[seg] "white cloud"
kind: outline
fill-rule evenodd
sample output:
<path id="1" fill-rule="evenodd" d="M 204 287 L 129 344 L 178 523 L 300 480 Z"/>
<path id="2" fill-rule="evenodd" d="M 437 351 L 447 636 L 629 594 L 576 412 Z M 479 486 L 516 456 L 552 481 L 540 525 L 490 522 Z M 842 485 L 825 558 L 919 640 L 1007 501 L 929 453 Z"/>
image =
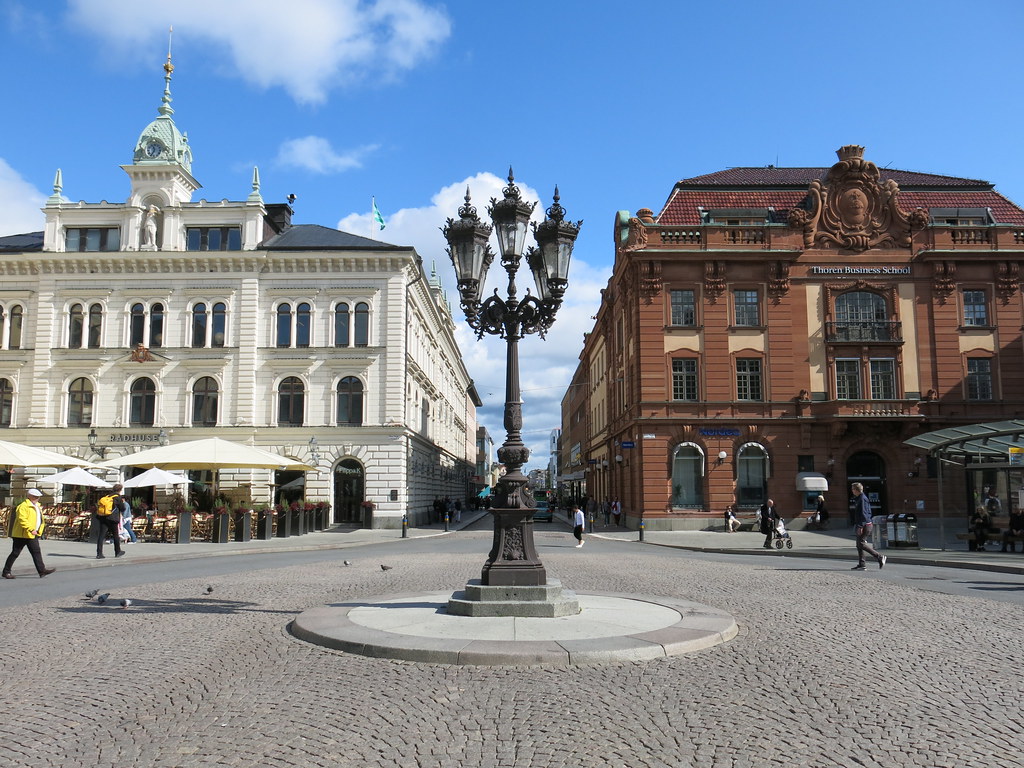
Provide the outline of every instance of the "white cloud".
<path id="1" fill-rule="evenodd" d="M 505 390 L 506 344 L 492 335 L 478 342 L 473 331 L 465 324 L 455 284 L 454 271 L 445 252 L 446 243 L 439 229 L 448 217 L 457 218 L 468 185 L 478 214 L 487 221 L 486 207 L 491 197 L 500 199 L 507 182 L 490 173 L 482 173 L 443 188 L 423 207 L 389 211 L 385 199 L 376 199 L 388 226 L 380 233 L 372 225 L 370 211 L 346 216 L 339 221 L 338 229 L 365 236 L 372 231 L 373 237 L 393 244 L 414 246 L 423 259 L 428 275 L 435 264 L 456 318 L 456 335 L 468 370 L 485 404 L 478 412 L 479 422 L 487 428 L 498 446 L 504 441 L 503 413 Z M 577 365 L 584 333 L 590 330 L 600 302 L 600 293 L 611 274 L 610 266 L 594 267 L 576 254 L 570 267 L 570 285 L 557 318 L 544 341 L 534 334 L 519 341 L 521 387 L 523 404 L 523 440 L 532 451 L 528 468 L 547 466 L 549 432 L 561 425 L 561 401 Z M 504 272 L 496 262 L 490 269 L 486 291 L 505 290 Z M 525 263 L 518 273 L 517 285 L 521 296 L 534 281 Z M 532 188 L 519 184 L 524 200 L 538 200 L 539 196 Z M 535 209 L 535 220 L 540 221 L 549 201 L 541 201 Z"/>
<path id="2" fill-rule="evenodd" d="M 0 208 L 0 236 L 5 235 L 41 231 L 44 226 L 44 217 L 40 209 L 45 204 L 46 196 L 26 181 L 6 162 L 0 157 L 0 200 L 5 201 Z"/>
<path id="3" fill-rule="evenodd" d="M 331 89 L 368 80 L 387 80 L 431 57 L 451 33 L 451 22 L 442 7 L 422 0 L 290 0 L 286 4 L 276 0 L 177 0 L 173 3 L 140 3 L 135 0 L 70 0 L 71 20 L 105 41 L 115 52 L 137 55 L 144 49 L 149 57 L 173 24 L 175 39 L 223 49 L 240 77 L 263 88 L 283 87 L 298 103 L 322 103 Z"/>
<path id="4" fill-rule="evenodd" d="M 369 145 L 351 150 L 344 154 L 337 154 L 327 139 L 313 135 L 284 141 L 280 147 L 276 162 L 282 166 L 299 168 L 321 174 L 337 173 L 361 167 L 363 159 L 377 149 L 379 145 Z"/>

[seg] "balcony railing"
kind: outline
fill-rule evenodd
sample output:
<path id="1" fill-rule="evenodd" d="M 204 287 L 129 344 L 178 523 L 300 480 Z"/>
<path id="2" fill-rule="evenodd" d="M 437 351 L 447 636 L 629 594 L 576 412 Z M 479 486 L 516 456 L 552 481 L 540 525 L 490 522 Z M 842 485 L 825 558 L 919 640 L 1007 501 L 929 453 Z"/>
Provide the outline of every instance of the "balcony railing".
<path id="1" fill-rule="evenodd" d="M 826 322 L 826 341 L 832 343 L 851 342 L 855 343 L 870 342 L 902 342 L 902 324 L 897 322 L 855 321 Z"/>

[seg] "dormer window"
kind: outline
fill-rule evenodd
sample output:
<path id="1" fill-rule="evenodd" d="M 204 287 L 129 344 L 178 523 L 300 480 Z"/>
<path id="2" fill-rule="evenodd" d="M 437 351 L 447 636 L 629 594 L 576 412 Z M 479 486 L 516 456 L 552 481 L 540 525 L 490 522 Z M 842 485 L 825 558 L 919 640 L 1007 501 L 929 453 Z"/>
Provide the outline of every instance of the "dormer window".
<path id="1" fill-rule="evenodd" d="M 120 251 L 120 230 L 116 227 L 107 227 L 105 228 L 67 228 L 65 248 L 68 252 Z"/>
<path id="2" fill-rule="evenodd" d="M 191 251 L 241 251 L 241 232 L 239 227 L 191 227 L 187 229 L 186 250 Z"/>
<path id="3" fill-rule="evenodd" d="M 704 223 L 722 226 L 746 226 L 763 227 L 768 223 L 770 210 L 766 208 L 738 208 L 734 209 L 714 209 L 703 212 Z"/>
<path id="4" fill-rule="evenodd" d="M 930 208 L 929 212 L 932 225 L 941 226 L 974 227 L 988 226 L 995 223 L 990 208 Z"/>

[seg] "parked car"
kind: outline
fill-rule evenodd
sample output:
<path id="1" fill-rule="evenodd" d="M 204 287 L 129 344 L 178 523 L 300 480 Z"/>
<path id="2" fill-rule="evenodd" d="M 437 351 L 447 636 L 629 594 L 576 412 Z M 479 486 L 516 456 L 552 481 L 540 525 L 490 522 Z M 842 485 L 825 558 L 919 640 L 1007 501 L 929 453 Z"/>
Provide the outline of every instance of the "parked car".
<path id="1" fill-rule="evenodd" d="M 536 501 L 536 510 L 533 517 L 533 521 L 552 522 L 553 517 L 551 509 L 547 501 Z"/>

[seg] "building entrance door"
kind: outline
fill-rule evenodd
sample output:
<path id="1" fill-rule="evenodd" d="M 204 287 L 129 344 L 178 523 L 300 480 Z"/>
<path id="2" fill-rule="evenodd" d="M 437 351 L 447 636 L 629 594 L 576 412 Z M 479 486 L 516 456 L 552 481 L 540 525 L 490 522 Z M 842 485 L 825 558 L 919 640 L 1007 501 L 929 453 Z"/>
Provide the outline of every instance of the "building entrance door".
<path id="1" fill-rule="evenodd" d="M 886 490 L 886 479 L 885 462 L 878 454 L 868 451 L 864 451 L 853 454 L 847 461 L 846 466 L 847 483 L 846 490 L 849 499 L 850 523 L 854 523 L 853 512 L 853 496 L 848 486 L 854 482 L 862 483 L 864 489 L 864 493 L 871 503 L 873 515 L 888 515 L 888 509 Z"/>
<path id="2" fill-rule="evenodd" d="M 334 472 L 334 523 L 363 524 L 361 504 L 364 500 L 364 470 L 360 463 L 352 459 L 344 459 L 336 465 Z"/>

